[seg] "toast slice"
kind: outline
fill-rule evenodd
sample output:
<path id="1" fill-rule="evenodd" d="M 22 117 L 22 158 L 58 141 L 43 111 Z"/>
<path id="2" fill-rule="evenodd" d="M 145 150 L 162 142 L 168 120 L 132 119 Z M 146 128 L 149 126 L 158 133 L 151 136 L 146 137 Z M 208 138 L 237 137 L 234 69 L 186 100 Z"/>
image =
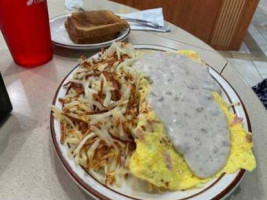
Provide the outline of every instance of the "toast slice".
<path id="1" fill-rule="evenodd" d="M 125 20 L 121 19 L 110 11 L 106 10 L 99 11 L 95 11 L 75 12 L 65 21 L 65 27 L 69 35 L 73 42 L 81 44 L 88 43 L 93 43 L 104 42 L 116 38 L 120 31 L 124 29 L 129 27 L 129 24 Z"/>

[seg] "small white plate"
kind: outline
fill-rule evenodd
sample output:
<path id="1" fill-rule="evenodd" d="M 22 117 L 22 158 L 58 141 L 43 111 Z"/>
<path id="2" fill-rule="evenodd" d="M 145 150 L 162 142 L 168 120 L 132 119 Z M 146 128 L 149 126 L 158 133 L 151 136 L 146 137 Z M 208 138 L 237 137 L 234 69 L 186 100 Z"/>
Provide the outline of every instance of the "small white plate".
<path id="1" fill-rule="evenodd" d="M 88 174 L 83 168 L 75 164 L 74 160 L 67 155 L 68 147 L 60 144 L 60 124 L 51 114 L 50 119 L 51 134 L 55 149 L 60 159 L 71 178 L 88 194 L 96 199 L 119 200 L 212 200 L 224 199 L 232 193 L 239 184 L 246 171 L 241 169 L 232 174 L 222 174 L 219 178 L 215 178 L 202 186 L 202 187 L 184 191 L 178 191 L 158 193 L 151 193 L 142 189 L 142 181 L 138 180 L 127 180 L 125 185 L 122 187 L 113 186 L 109 187 L 99 182 L 92 174 Z M 251 129 L 248 115 L 244 106 L 241 100 L 236 92 L 228 82 L 217 72 L 210 66 L 209 71 L 212 76 L 222 88 L 222 97 L 227 103 L 240 102 L 242 106 L 234 107 L 233 110 L 236 114 L 244 119 L 242 122 L 244 129 L 251 132 Z M 53 101 L 53 105 L 57 106 L 58 108 L 62 108 L 62 104 L 59 102 L 59 98 L 64 98 L 67 89 L 62 86 L 70 80 L 77 69 L 77 65 L 62 81 L 58 88 Z M 133 45 L 137 50 L 160 51 L 175 51 L 175 50 L 160 46 L 154 45 Z"/>
<path id="2" fill-rule="evenodd" d="M 117 38 L 105 42 L 90 44 L 77 44 L 72 41 L 69 36 L 64 24 L 66 20 L 71 14 L 64 14 L 66 15 L 61 15 L 50 19 L 50 26 L 52 42 L 56 45 L 59 46 L 66 48 L 72 49 L 85 50 L 99 49 L 101 48 L 110 46 L 113 42 L 122 41 L 126 40 L 130 33 L 130 28 L 123 29 L 119 34 Z"/>

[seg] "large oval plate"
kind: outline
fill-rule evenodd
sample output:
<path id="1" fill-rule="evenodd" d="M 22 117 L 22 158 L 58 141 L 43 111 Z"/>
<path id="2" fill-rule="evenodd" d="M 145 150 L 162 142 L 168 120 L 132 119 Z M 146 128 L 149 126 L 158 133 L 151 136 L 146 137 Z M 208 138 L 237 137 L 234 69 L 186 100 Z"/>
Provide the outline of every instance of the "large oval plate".
<path id="1" fill-rule="evenodd" d="M 239 184 L 246 170 L 239 169 L 235 174 L 225 175 L 225 174 L 218 178 L 216 178 L 207 183 L 200 188 L 196 188 L 191 190 L 174 192 L 154 193 L 150 193 L 142 190 L 142 183 L 138 184 L 130 184 L 128 183 L 119 188 L 114 186 L 108 187 L 96 180 L 93 175 L 87 173 L 79 166 L 75 165 L 74 160 L 67 156 L 67 152 L 68 146 L 60 144 L 60 129 L 59 122 L 51 116 L 50 123 L 53 142 L 57 153 L 66 170 L 72 178 L 82 189 L 95 198 L 100 199 L 129 200 L 172 200 L 207 200 L 212 199 L 217 200 L 226 198 Z M 237 106 L 233 110 L 238 116 L 243 118 L 243 126 L 247 131 L 251 131 L 249 119 L 245 108 L 241 100 L 238 95 L 228 82 L 218 73 L 210 67 L 209 69 L 210 73 L 219 84 L 223 90 L 222 96 L 225 101 L 229 103 L 234 102 L 240 102 L 242 106 Z M 76 71 L 77 67 L 75 67 L 60 84 L 54 98 L 53 104 L 60 108 L 62 107 L 61 103 L 57 100 L 61 97 L 64 97 L 66 93 L 66 89 L 61 86 L 68 81 Z M 174 51 L 176 50 L 164 47 L 152 45 L 135 45 L 136 49 L 152 51 Z"/>
<path id="2" fill-rule="evenodd" d="M 52 41 L 55 45 L 70 49 L 85 50 L 99 49 L 101 48 L 110 46 L 113 42 L 122 41 L 126 40 L 130 33 L 130 28 L 123 29 L 115 39 L 104 42 L 91 44 L 77 44 L 72 41 L 69 36 L 65 28 L 64 24 L 66 20 L 71 14 L 64 14 L 66 15 L 61 15 L 50 19 L 50 25 L 51 35 Z"/>

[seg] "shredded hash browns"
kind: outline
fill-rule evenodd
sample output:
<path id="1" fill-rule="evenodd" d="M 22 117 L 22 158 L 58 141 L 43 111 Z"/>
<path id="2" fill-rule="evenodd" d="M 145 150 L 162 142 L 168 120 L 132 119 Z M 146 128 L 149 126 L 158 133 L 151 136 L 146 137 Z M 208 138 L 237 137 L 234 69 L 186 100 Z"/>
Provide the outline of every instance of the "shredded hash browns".
<path id="1" fill-rule="evenodd" d="M 140 96 L 139 93 L 139 83 L 144 77 L 135 71 L 131 66 L 139 57 L 135 51 L 132 45 L 123 43 L 114 43 L 110 48 L 98 54 L 98 58 L 87 58 L 81 57 L 79 61 L 80 65 L 71 79 L 63 86 L 67 88 L 67 93 L 65 97 L 58 100 L 62 103 L 62 110 L 52 105 L 53 116 L 60 121 L 61 138 L 60 139 L 61 144 L 69 145 L 69 155 L 74 158 L 76 163 L 80 165 L 88 172 L 96 173 L 102 175 L 97 178 L 105 184 L 110 184 L 117 183 L 129 174 L 129 163 L 130 157 L 136 147 L 134 141 L 135 136 L 133 132 L 137 125 L 137 117 L 139 113 Z"/>

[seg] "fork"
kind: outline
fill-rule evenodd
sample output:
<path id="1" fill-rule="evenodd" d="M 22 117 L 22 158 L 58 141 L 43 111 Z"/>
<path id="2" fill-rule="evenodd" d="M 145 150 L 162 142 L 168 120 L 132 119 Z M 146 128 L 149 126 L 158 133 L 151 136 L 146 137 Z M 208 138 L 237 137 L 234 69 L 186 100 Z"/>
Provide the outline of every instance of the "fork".
<path id="1" fill-rule="evenodd" d="M 132 18 L 124 17 L 121 16 L 119 17 L 127 21 L 137 23 L 141 25 L 147 26 L 155 28 L 161 28 L 165 27 L 158 24 L 158 23 L 145 20 Z"/>

